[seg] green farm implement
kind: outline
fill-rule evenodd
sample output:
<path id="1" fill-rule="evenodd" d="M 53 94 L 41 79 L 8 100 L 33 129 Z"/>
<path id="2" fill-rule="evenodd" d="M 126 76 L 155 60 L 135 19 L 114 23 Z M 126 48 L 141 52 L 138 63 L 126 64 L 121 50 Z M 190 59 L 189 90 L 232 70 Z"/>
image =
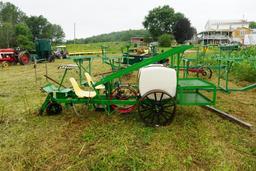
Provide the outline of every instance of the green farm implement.
<path id="1" fill-rule="evenodd" d="M 256 88 L 256 83 L 240 88 L 232 88 L 229 86 L 230 78 L 230 74 L 234 68 L 238 65 L 240 65 L 244 62 L 246 62 L 250 63 L 251 67 L 255 67 L 256 58 L 254 56 L 250 56 L 253 54 L 251 48 L 245 48 L 241 49 L 238 45 L 228 45 L 224 46 L 220 46 L 220 54 L 215 59 L 217 62 L 217 68 L 216 66 L 217 72 L 217 76 L 218 80 L 217 85 L 217 89 L 220 90 L 224 91 L 228 93 L 235 91 L 247 91 Z"/>
<path id="2" fill-rule="evenodd" d="M 62 110 L 62 104 L 72 107 L 77 115 L 81 115 L 77 108 L 79 104 L 97 109 L 99 106 L 109 114 L 113 111 L 116 111 L 122 113 L 128 113 L 137 108 L 140 118 L 146 125 L 155 126 L 167 125 L 172 121 L 175 115 L 177 105 L 196 106 L 211 106 L 216 104 L 216 86 L 210 82 L 197 78 L 180 78 L 180 65 L 184 52 L 193 47 L 185 45 L 174 48 L 153 57 L 145 59 L 142 61 L 126 67 L 110 74 L 104 77 L 98 82 L 95 83 L 88 72 L 83 73 L 88 85 L 86 88 L 83 84 L 77 82 L 73 77 L 69 78 L 72 88 L 66 88 L 61 83 L 58 87 L 52 84 L 48 84 L 41 89 L 48 94 L 44 102 L 41 107 L 40 112 L 42 114 L 46 111 L 47 114 L 59 114 Z M 119 82 L 120 78 L 135 71 L 138 71 L 138 84 L 134 85 L 124 85 Z M 161 64 L 156 64 L 158 61 L 169 59 L 172 61 L 169 67 L 166 67 Z M 175 68 L 170 67 L 175 64 Z M 62 66 L 65 67 L 69 68 L 69 66 Z"/>
<path id="3" fill-rule="evenodd" d="M 139 62 L 143 61 L 143 60 L 157 55 L 157 49 L 155 44 L 151 44 L 149 47 L 145 46 L 142 46 L 134 48 L 130 48 L 130 46 L 126 46 L 126 52 L 122 47 L 122 51 L 123 55 L 121 56 L 119 56 L 111 57 L 107 55 L 107 51 L 108 47 L 104 46 L 102 46 L 102 62 L 111 66 L 112 70 L 112 71 L 116 71 Z M 162 61 L 157 61 L 160 62 Z"/>
<path id="4" fill-rule="evenodd" d="M 256 83 L 240 88 L 231 88 L 229 84 L 230 80 L 230 75 L 233 70 L 236 66 L 241 64 L 245 62 L 249 63 L 252 68 L 256 68 L 256 56 L 254 48 L 250 47 L 251 48 L 245 48 L 241 49 L 238 45 L 220 45 L 219 48 L 219 53 L 212 56 L 206 55 L 206 53 L 200 53 L 198 46 L 196 58 L 187 58 L 183 57 L 182 59 L 183 65 L 182 69 L 184 78 L 188 78 L 189 73 L 196 73 L 197 77 L 202 78 L 210 79 L 215 72 L 217 79 L 217 90 L 220 90 L 229 93 L 233 91 L 247 91 L 256 88 Z"/>

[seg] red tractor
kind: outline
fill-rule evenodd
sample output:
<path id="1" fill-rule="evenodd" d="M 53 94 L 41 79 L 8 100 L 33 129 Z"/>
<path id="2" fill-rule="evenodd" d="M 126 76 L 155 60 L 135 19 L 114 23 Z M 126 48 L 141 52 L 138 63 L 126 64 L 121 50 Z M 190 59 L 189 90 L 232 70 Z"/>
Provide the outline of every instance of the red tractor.
<path id="1" fill-rule="evenodd" d="M 30 57 L 29 53 L 28 53 L 24 51 L 20 51 L 22 52 L 16 51 L 17 50 L 10 48 L 6 48 L 8 49 L 0 49 L 0 65 L 1 63 L 2 67 L 6 67 L 11 64 L 15 64 L 20 63 L 21 65 L 25 65 L 29 63 L 30 61 Z"/>

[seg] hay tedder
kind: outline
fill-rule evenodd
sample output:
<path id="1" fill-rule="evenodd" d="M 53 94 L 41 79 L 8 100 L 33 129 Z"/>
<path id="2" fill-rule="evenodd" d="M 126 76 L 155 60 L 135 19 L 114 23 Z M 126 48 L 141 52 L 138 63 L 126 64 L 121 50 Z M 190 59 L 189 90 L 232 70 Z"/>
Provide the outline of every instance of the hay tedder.
<path id="1" fill-rule="evenodd" d="M 24 65 L 28 64 L 30 60 L 30 56 L 28 52 L 22 51 L 20 52 L 16 50 L 11 48 L 6 48 L 8 49 L 0 49 L 0 63 L 2 66 L 3 67 L 7 67 L 8 65 L 20 63 L 20 64 Z"/>
<path id="2" fill-rule="evenodd" d="M 81 105 L 96 109 L 100 107 L 108 113 L 115 111 L 122 113 L 128 113 L 137 109 L 139 115 L 141 119 L 146 125 L 155 126 L 167 125 L 172 121 L 175 115 L 177 105 L 198 106 L 205 106 L 216 111 L 212 105 L 215 105 L 216 101 L 216 86 L 210 82 L 197 78 L 180 78 L 180 65 L 182 58 L 182 56 L 186 50 L 192 48 L 192 46 L 184 45 L 168 50 L 165 52 L 150 58 L 144 59 L 144 60 L 112 73 L 104 77 L 99 82 L 94 82 L 88 71 L 84 73 L 84 77 L 87 82 L 86 86 L 83 84 L 77 82 L 74 77 L 69 78 L 71 88 L 64 87 L 62 84 L 64 77 L 58 87 L 52 84 L 48 84 L 41 89 L 48 94 L 40 109 L 40 114 L 46 113 L 50 115 L 62 113 L 62 103 L 67 107 L 72 107 L 75 113 L 80 115 L 87 112 L 83 111 L 78 112 L 77 106 Z M 138 71 L 138 84 L 132 85 L 131 84 L 125 85 L 120 82 L 120 78 L 135 71 Z M 170 59 L 171 61 L 170 65 L 166 67 L 161 64 L 157 64 L 160 60 Z M 62 68 L 65 68 L 65 71 L 79 66 L 76 65 L 63 65 Z"/>

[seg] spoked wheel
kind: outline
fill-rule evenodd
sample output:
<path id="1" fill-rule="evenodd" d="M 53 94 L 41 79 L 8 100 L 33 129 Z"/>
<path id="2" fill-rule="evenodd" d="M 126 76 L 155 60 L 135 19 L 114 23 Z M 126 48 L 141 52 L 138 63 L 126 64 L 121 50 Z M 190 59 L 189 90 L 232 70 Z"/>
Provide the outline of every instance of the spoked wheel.
<path id="1" fill-rule="evenodd" d="M 74 112 L 78 117 L 83 117 L 81 118 L 85 117 L 85 113 L 87 113 L 84 111 L 87 111 L 86 104 L 71 104 L 72 107 Z"/>
<path id="2" fill-rule="evenodd" d="M 137 98 L 137 93 L 134 89 L 129 86 L 120 86 L 115 89 L 114 90 L 111 95 L 111 99 L 120 100 L 130 100 L 136 98 Z M 128 113 L 134 110 L 136 106 L 137 105 L 117 105 L 115 104 L 110 107 L 114 110 L 118 111 L 120 113 Z"/>
<path id="3" fill-rule="evenodd" d="M 198 72 L 197 73 L 197 77 L 202 78 L 211 79 L 212 75 L 212 70 L 208 67 L 203 66 L 198 69 L 200 71 Z"/>
<path id="4" fill-rule="evenodd" d="M 154 91 L 150 91 L 140 98 L 139 103 L 138 112 L 140 116 L 140 117 L 145 124 L 151 126 L 162 126 L 170 124 L 173 119 L 175 115 L 176 109 L 176 103 L 175 98 L 170 95 L 166 92 L 161 90 L 152 90 Z"/>
<path id="5" fill-rule="evenodd" d="M 3 61 L 2 63 L 2 67 L 5 68 L 9 66 L 9 63 L 7 61 Z"/>
<path id="6" fill-rule="evenodd" d="M 30 61 L 30 57 L 28 53 L 22 52 L 21 52 L 18 57 L 19 58 L 19 62 L 23 65 L 25 65 L 29 63 Z"/>
<path id="7" fill-rule="evenodd" d="M 62 111 L 62 107 L 59 103 L 55 102 L 49 102 L 46 109 L 46 113 L 49 115 L 56 115 L 61 113 Z"/>

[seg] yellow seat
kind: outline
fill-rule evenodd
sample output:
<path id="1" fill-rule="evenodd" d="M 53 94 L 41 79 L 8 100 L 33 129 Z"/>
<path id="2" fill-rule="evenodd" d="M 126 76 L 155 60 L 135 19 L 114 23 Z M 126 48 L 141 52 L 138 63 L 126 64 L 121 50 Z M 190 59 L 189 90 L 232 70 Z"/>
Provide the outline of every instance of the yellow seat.
<path id="1" fill-rule="evenodd" d="M 85 76 L 87 80 L 88 84 L 92 89 L 93 87 L 93 85 L 91 84 L 95 84 L 93 80 L 92 79 L 92 78 L 89 73 L 86 73 L 85 71 Z M 102 84 L 97 86 L 94 88 L 98 90 L 105 89 L 105 86 Z"/>
<path id="2" fill-rule="evenodd" d="M 85 98 L 83 97 L 92 98 L 96 96 L 96 92 L 94 91 L 85 91 L 80 88 L 76 80 L 72 77 L 69 79 L 72 85 L 76 95 L 80 98 Z"/>

